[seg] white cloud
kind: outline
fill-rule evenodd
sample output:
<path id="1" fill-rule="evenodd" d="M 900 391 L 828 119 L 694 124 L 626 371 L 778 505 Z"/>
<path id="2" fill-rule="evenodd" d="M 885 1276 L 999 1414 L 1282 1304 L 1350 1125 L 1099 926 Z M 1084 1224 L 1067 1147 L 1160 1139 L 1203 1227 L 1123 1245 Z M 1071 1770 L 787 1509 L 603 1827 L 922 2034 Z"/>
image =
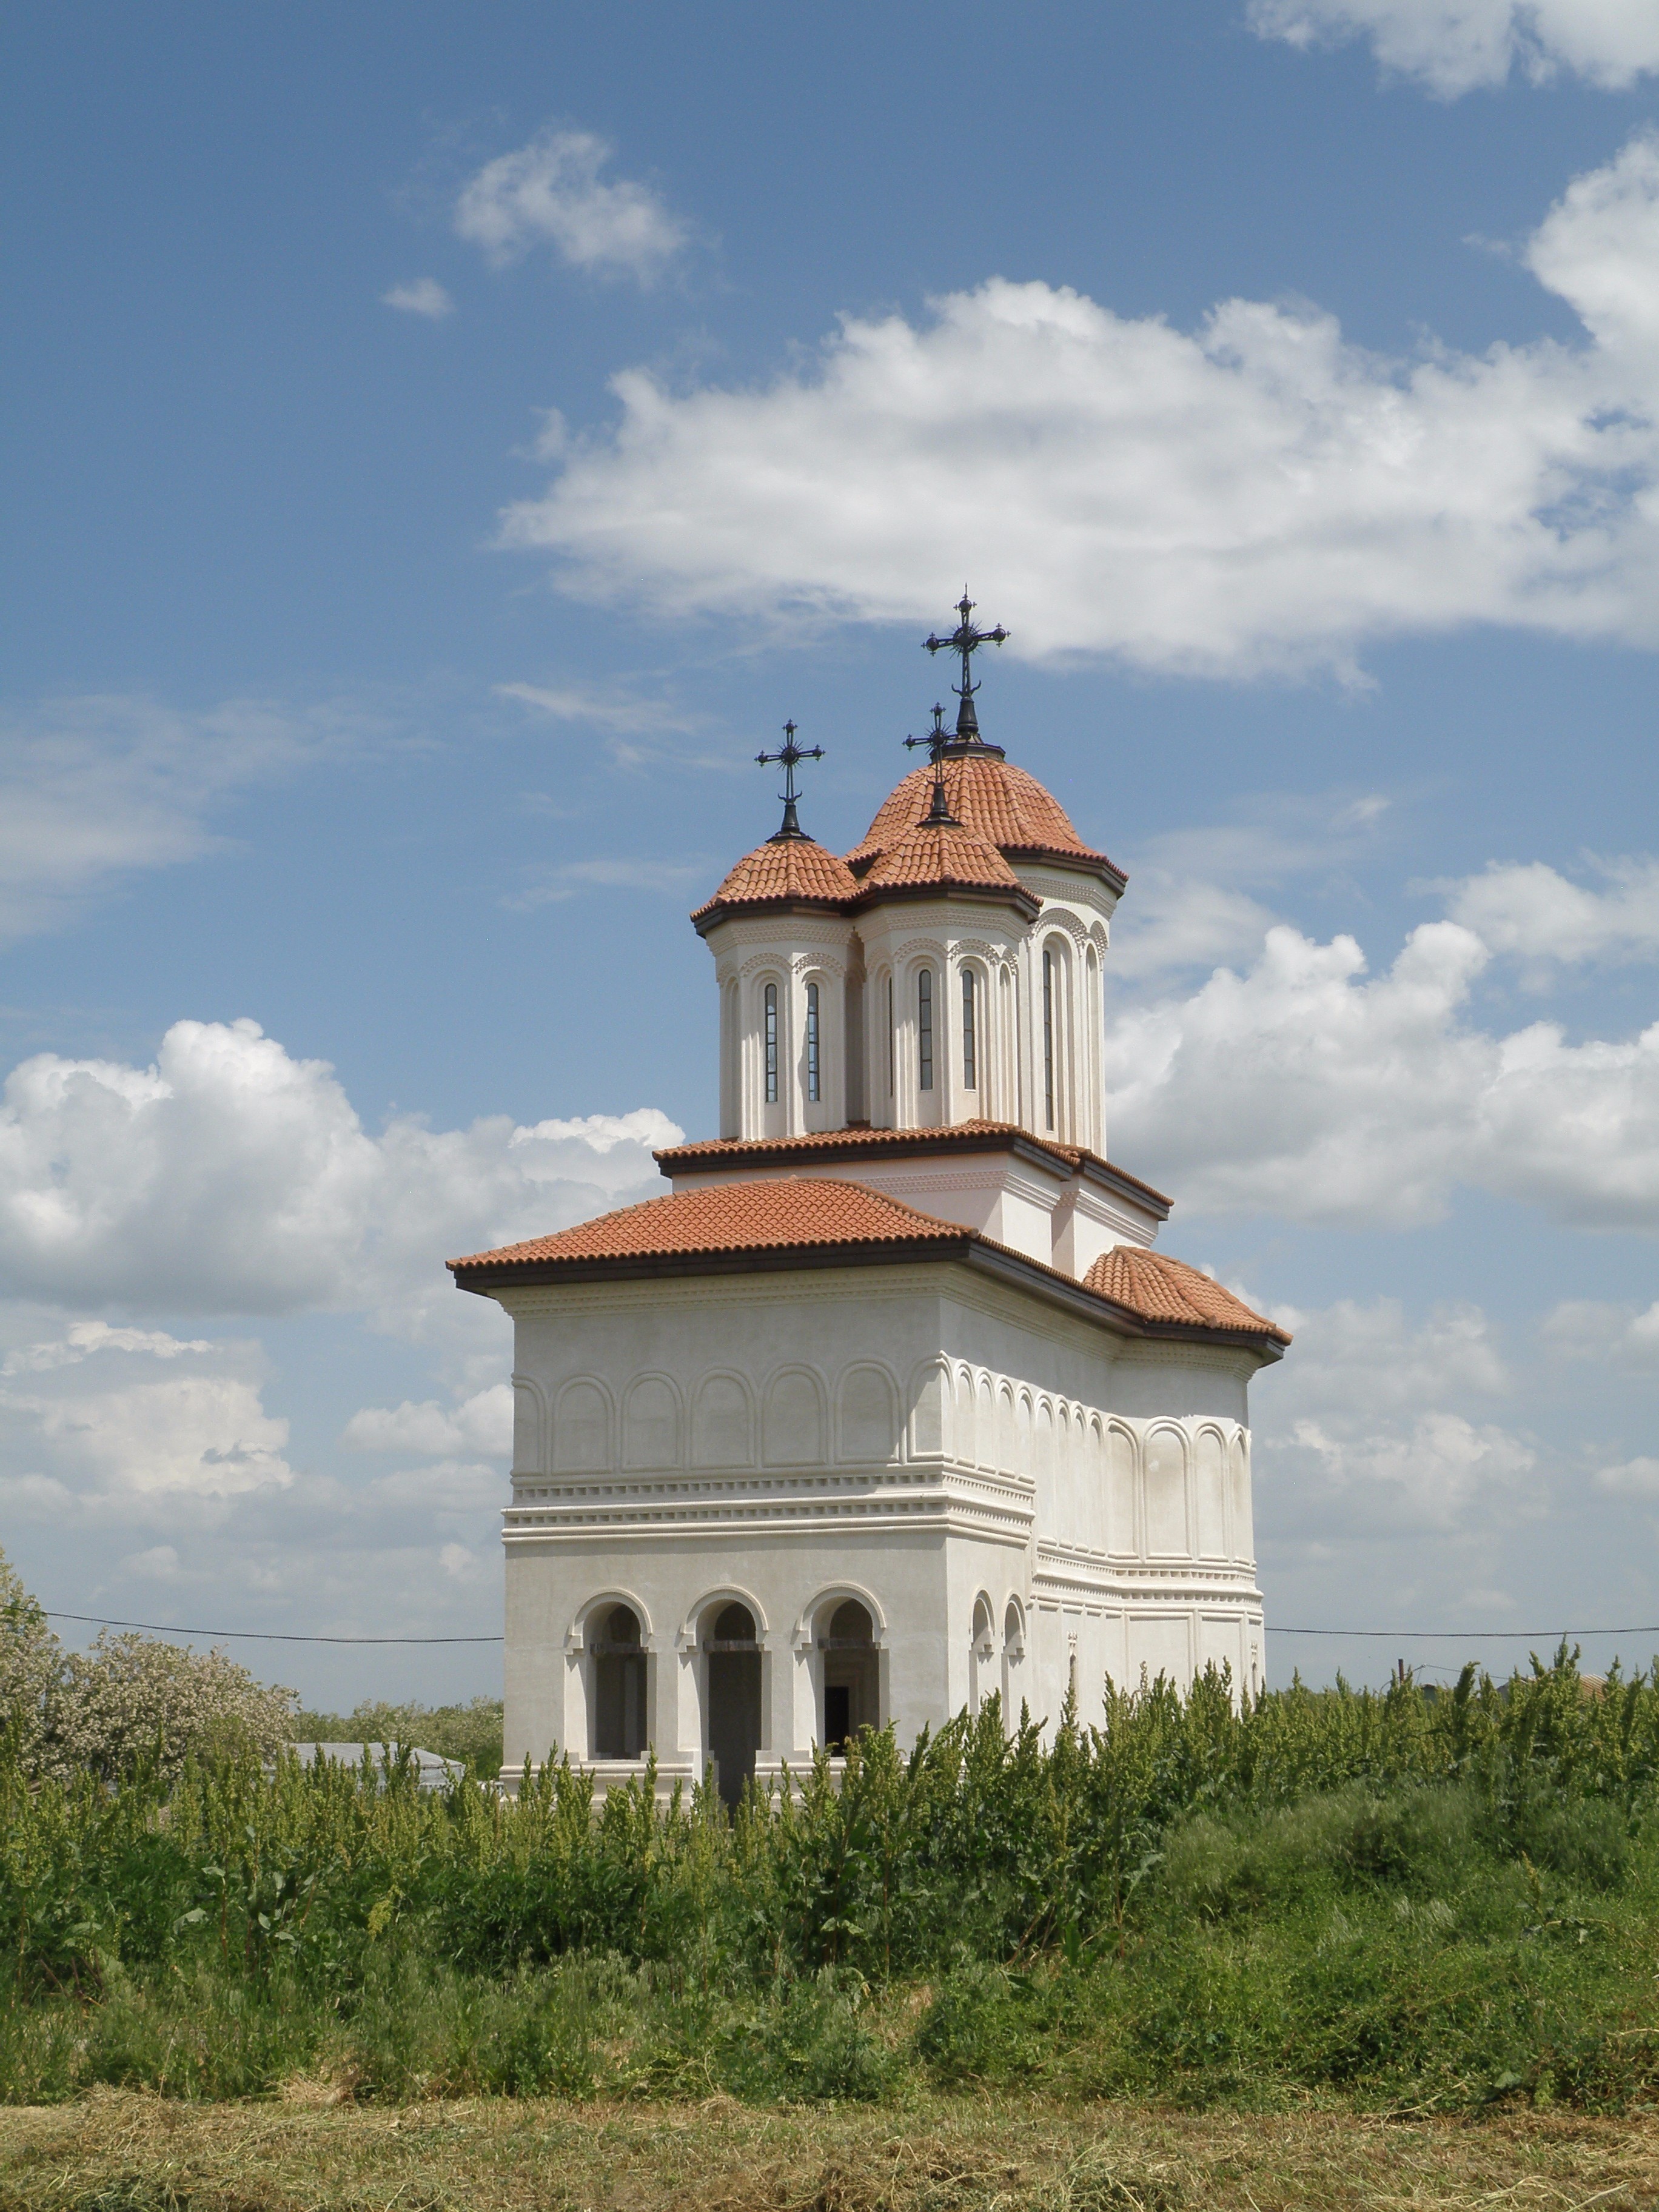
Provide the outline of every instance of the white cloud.
<path id="1" fill-rule="evenodd" d="M 1659 1496 L 1659 1460 L 1650 1456 L 1638 1456 L 1622 1463 L 1603 1468 L 1595 1475 L 1598 1486 L 1611 1492 L 1641 1497 Z"/>
<path id="2" fill-rule="evenodd" d="M 686 861 L 631 858 L 602 858 L 556 864 L 543 869 L 524 890 L 504 897 L 501 903 L 511 910 L 523 912 L 568 900 L 592 889 L 631 890 L 654 896 L 684 896 L 712 885 L 709 863 L 701 859 Z"/>
<path id="3" fill-rule="evenodd" d="M 1369 37 L 1379 61 L 1388 69 L 1418 78 L 1443 97 L 1452 98 L 1480 87 L 1500 86 L 1516 72 L 1538 84 L 1565 72 L 1607 90 L 1630 87 L 1641 75 L 1659 70 L 1659 18 L 1650 0 L 1251 0 L 1248 20 L 1259 36 L 1282 39 L 1301 47 Z"/>
<path id="4" fill-rule="evenodd" d="M 1109 1124 L 1114 1155 L 1178 1191 L 1194 1210 L 1281 1213 L 1292 1219 L 1401 1226 L 1439 1218 L 1459 1182 L 1540 1206 L 1558 1220 L 1580 1226 L 1659 1228 L 1659 1024 L 1629 1042 L 1568 1044 L 1559 1025 L 1543 1021 L 1502 1036 L 1483 1031 L 1468 1020 L 1469 991 L 1491 957 L 1479 937 L 1457 922 L 1419 927 L 1387 973 L 1368 980 L 1361 947 L 1346 934 L 1321 945 L 1287 926 L 1270 929 L 1259 958 L 1243 974 L 1220 969 L 1194 993 L 1126 1008 L 1111 1023 L 1108 1036 Z"/>
<path id="5" fill-rule="evenodd" d="M 1603 1364 L 1626 1372 L 1638 1373 L 1659 1366 L 1659 1302 L 1642 1310 L 1610 1302 L 1578 1300 L 1559 1303 L 1540 1323 L 1540 1338 L 1549 1351 L 1566 1358 Z"/>
<path id="6" fill-rule="evenodd" d="M 451 1408 L 433 1399 L 417 1403 L 405 1401 L 395 1408 L 365 1407 L 351 1417 L 343 1432 L 343 1442 L 355 1449 L 374 1451 L 405 1451 L 437 1456 L 475 1450 L 506 1457 L 512 1450 L 514 1419 L 513 1392 L 509 1383 L 490 1385 Z"/>
<path id="7" fill-rule="evenodd" d="M 481 246 L 496 266 L 520 257 L 536 244 L 547 243 L 568 264 L 593 272 L 629 274 L 645 284 L 660 274 L 689 243 L 689 228 L 650 188 L 634 180 L 602 181 L 600 175 L 615 149 L 591 132 L 549 129 L 524 148 L 489 162 L 465 187 L 457 204 L 453 226 L 459 235 Z"/>
<path id="8" fill-rule="evenodd" d="M 131 872 L 179 865 L 216 848 L 212 814 L 239 793 L 279 778 L 361 738 L 365 725 L 350 709 L 330 707 L 300 714 L 258 702 L 233 701 L 200 714 L 180 714 L 141 699 L 87 696 L 46 702 L 28 714 L 0 712 L 0 942 L 58 924 Z"/>
<path id="9" fill-rule="evenodd" d="M 442 320 L 453 312 L 454 302 L 444 287 L 434 279 L 428 276 L 408 283 L 394 285 L 380 295 L 382 303 L 399 311 L 412 313 L 434 320 Z"/>
<path id="10" fill-rule="evenodd" d="M 63 1338 L 25 1346 L 12 1351 L 0 1367 L 0 1376 L 9 1377 L 20 1372 L 41 1371 L 78 1364 L 99 1351 L 112 1350 L 145 1353 L 164 1359 L 173 1359 L 185 1354 L 211 1352 L 215 1346 L 204 1340 L 179 1340 L 165 1333 L 112 1327 L 99 1320 L 72 1323 Z"/>
<path id="11" fill-rule="evenodd" d="M 696 718 L 689 718 L 661 700 L 646 700 L 627 691 L 599 691 L 579 685 L 547 687 L 513 681 L 495 686 L 497 696 L 512 698 L 553 718 L 592 725 L 622 736 L 688 733 L 698 726 Z"/>
<path id="12" fill-rule="evenodd" d="M 1500 1496 L 1511 1510 L 1534 1507 L 1537 1455 L 1530 1441 L 1487 1419 L 1487 1403 L 1512 1396 L 1511 1377 L 1481 1309 L 1467 1304 L 1443 1305 L 1413 1319 L 1396 1299 L 1381 1298 L 1364 1305 L 1347 1299 L 1320 1311 L 1278 1315 L 1296 1333 L 1295 1350 L 1256 1407 L 1258 1460 L 1268 1474 L 1263 1499 L 1267 1524 L 1298 1536 L 1406 1535 L 1414 1531 L 1449 1531 L 1474 1521 Z"/>
<path id="13" fill-rule="evenodd" d="M 1152 979 L 1249 958 L 1259 950 L 1268 929 L 1280 917 L 1253 894 L 1310 874 L 1329 876 L 1358 854 L 1369 833 L 1387 817 L 1390 802 L 1376 793 L 1356 798 L 1314 800 L 1279 799 L 1259 803 L 1260 818 L 1242 823 L 1170 831 L 1126 855 L 1134 893 L 1113 919 L 1110 972 L 1116 980 L 1143 987 Z"/>
<path id="14" fill-rule="evenodd" d="M 68 1362 L 35 1362 L 38 1376 L 60 1370 L 46 1388 L 0 1389 L 0 1412 L 73 1489 L 134 1502 L 185 1495 L 215 1499 L 293 1482 L 294 1472 L 285 1458 L 289 1424 L 265 1412 L 261 1395 L 261 1365 L 256 1347 L 156 1342 L 135 1331 L 108 1331 L 101 1342 L 72 1350 Z M 145 1364 L 160 1359 L 175 1370 L 152 1379 Z M 95 1363 L 92 1374 L 63 1372 L 83 1359 Z"/>
<path id="15" fill-rule="evenodd" d="M 678 614 L 923 621 L 936 617 L 964 571 L 1026 655 L 1111 653 L 1147 667 L 1227 675 L 1352 665 L 1366 640 L 1492 622 L 1577 637 L 1659 642 L 1659 140 L 1638 137 L 1612 164 L 1573 185 L 1531 242 L 1533 272 L 1581 313 L 1589 343 L 1498 345 L 1478 356 L 1431 345 L 1403 363 L 1362 353 L 1317 309 L 1230 300 L 1190 336 L 1155 318 L 1126 319 L 1068 289 L 1000 279 L 934 301 L 929 320 L 845 319 L 813 366 L 751 388 L 674 391 L 643 368 L 618 375 L 619 425 L 570 451 L 547 495 L 506 510 L 502 543 L 555 554 L 568 589 L 595 597 L 637 598 Z"/>
<path id="16" fill-rule="evenodd" d="M 1542 981 L 1552 965 L 1659 957 L 1659 861 L 1643 856 L 1588 862 L 1607 888 L 1588 889 L 1545 864 L 1491 864 L 1483 873 L 1438 887 L 1448 894 L 1449 916 L 1476 933 L 1493 952 L 1517 956 L 1538 969 Z"/>
<path id="17" fill-rule="evenodd" d="M 566 1224 L 658 1185 L 650 1148 L 678 1140 L 678 1128 L 656 1109 L 516 1127 L 506 1115 L 481 1120 L 465 1131 L 434 1132 L 410 1118 L 369 1135 L 326 1063 L 295 1060 L 252 1023 L 179 1023 L 167 1031 L 152 1067 L 40 1054 L 15 1068 L 0 1097 L 0 1259 L 11 1295 L 81 1308 L 276 1314 L 314 1306 L 371 1311 L 383 1327 L 417 1332 L 441 1303 L 459 1304 L 442 1267 L 447 1256 Z"/>

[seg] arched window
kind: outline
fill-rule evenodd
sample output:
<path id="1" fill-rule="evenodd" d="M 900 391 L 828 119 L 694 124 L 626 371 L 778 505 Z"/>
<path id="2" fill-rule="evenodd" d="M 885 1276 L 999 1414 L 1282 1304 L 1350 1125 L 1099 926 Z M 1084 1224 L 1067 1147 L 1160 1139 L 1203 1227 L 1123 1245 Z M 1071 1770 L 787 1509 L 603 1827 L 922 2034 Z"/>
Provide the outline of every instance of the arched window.
<path id="1" fill-rule="evenodd" d="M 894 989 L 893 978 L 890 975 L 887 981 L 886 993 L 887 1005 L 887 1067 L 888 1078 L 887 1092 L 890 1102 L 895 1093 L 896 1071 L 896 1042 Z"/>
<path id="2" fill-rule="evenodd" d="M 1045 948 L 1042 956 L 1042 1000 L 1045 1127 L 1051 1130 L 1054 1127 L 1054 965 L 1051 953 Z"/>
<path id="3" fill-rule="evenodd" d="M 973 969 L 965 967 L 962 971 L 963 1024 L 963 1078 L 964 1089 L 976 1089 L 975 977 Z"/>
<path id="4" fill-rule="evenodd" d="M 778 1005 L 776 983 L 768 982 L 764 990 L 765 1100 L 768 1104 L 778 1102 Z"/>
<path id="5" fill-rule="evenodd" d="M 610 1608 L 592 1644 L 594 1674 L 593 1756 L 601 1759 L 637 1759 L 644 1753 L 647 1734 L 647 1664 L 638 1617 L 630 1607 L 620 1603 Z"/>
<path id="6" fill-rule="evenodd" d="M 820 1100 L 819 986 L 810 982 L 806 988 L 806 1075 L 808 1100 L 815 1103 Z"/>
<path id="7" fill-rule="evenodd" d="M 850 1598 L 837 1606 L 819 1643 L 823 1656 L 823 1744 L 833 1753 L 844 1753 L 849 1741 L 863 1728 L 880 1727 L 878 1668 L 873 1642 L 873 1626 L 867 1607 Z"/>
<path id="8" fill-rule="evenodd" d="M 933 976 L 930 969 L 924 969 L 920 971 L 918 981 L 918 1021 L 919 1088 L 929 1091 L 933 1086 Z"/>

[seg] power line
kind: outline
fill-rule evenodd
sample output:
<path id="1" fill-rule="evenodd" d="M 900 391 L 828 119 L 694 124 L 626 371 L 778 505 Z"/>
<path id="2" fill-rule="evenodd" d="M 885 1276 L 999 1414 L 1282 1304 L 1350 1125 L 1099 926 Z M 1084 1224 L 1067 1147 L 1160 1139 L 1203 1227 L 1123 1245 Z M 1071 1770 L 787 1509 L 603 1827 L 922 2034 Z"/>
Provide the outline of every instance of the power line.
<path id="1" fill-rule="evenodd" d="M 501 1635 L 432 1637 L 404 1636 L 319 1636 L 276 1632 L 254 1632 L 173 1626 L 79 1614 L 42 1608 L 47 1617 L 103 1626 L 117 1626 L 168 1636 L 204 1637 L 220 1640 L 272 1640 L 307 1644 L 356 1645 L 430 1645 L 502 1644 Z"/>
<path id="2" fill-rule="evenodd" d="M 1327 1628 L 1279 1626 L 1268 1623 L 1267 1633 L 1285 1636 L 1374 1638 L 1391 1640 L 1442 1640 L 1459 1642 L 1482 1640 L 1562 1640 L 1596 1636 L 1659 1634 L 1659 1627 L 1647 1626 L 1513 1631 L 1440 1631 Z"/>

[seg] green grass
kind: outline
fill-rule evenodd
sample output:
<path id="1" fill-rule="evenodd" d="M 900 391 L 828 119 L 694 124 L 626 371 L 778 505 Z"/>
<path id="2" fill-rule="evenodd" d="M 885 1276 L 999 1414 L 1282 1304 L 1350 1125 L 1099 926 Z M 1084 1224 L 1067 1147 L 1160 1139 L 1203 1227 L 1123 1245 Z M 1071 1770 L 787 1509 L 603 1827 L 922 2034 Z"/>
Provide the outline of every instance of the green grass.
<path id="1" fill-rule="evenodd" d="M 787 1800 L 750 1799 L 732 1822 L 706 1795 L 659 1807 L 647 1786 L 615 1791 L 596 1814 L 586 1778 L 559 1767 L 506 1805 L 471 1781 L 423 1796 L 411 1775 L 216 1765 L 167 1790 L 138 1774 L 116 1790 L 34 1788 L 0 1760 L 0 2094 L 16 2103 L 70 2099 L 98 2086 L 204 2100 L 272 2096 L 296 2081 L 324 2081 L 362 2104 L 474 2097 L 736 2100 L 904 2109 L 950 2093 L 1148 2101 L 1183 2109 L 1488 2113 L 1516 2106 L 1616 2114 L 1659 2106 L 1659 1699 L 1645 1676 L 1588 1692 L 1567 1657 L 1500 1687 L 1468 1675 L 1453 1696 L 1291 1692 L 1236 1710 L 1223 1680 L 1115 1700 L 1104 1729 L 1004 1732 L 996 1712 L 959 1721 L 906 1756 L 885 1735 L 865 1737 L 838 1787 L 822 1763 Z"/>

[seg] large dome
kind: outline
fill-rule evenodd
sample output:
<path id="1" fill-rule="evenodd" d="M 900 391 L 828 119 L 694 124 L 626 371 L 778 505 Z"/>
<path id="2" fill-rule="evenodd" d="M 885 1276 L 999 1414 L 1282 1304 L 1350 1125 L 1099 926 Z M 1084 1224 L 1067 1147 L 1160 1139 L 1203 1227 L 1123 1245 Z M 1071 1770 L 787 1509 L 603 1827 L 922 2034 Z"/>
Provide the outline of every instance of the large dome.
<path id="1" fill-rule="evenodd" d="M 1090 872 L 1104 874 L 1121 890 L 1125 879 L 1106 855 L 1085 845 L 1060 803 L 1030 774 L 1008 762 L 994 748 L 976 746 L 968 750 L 945 750 L 942 764 L 946 802 L 951 817 L 1006 856 L 1051 857 L 1084 865 Z M 924 765 L 906 776 L 884 802 L 860 844 L 847 856 L 847 865 L 856 875 L 864 876 L 878 859 L 904 839 L 928 812 L 934 770 Z"/>

